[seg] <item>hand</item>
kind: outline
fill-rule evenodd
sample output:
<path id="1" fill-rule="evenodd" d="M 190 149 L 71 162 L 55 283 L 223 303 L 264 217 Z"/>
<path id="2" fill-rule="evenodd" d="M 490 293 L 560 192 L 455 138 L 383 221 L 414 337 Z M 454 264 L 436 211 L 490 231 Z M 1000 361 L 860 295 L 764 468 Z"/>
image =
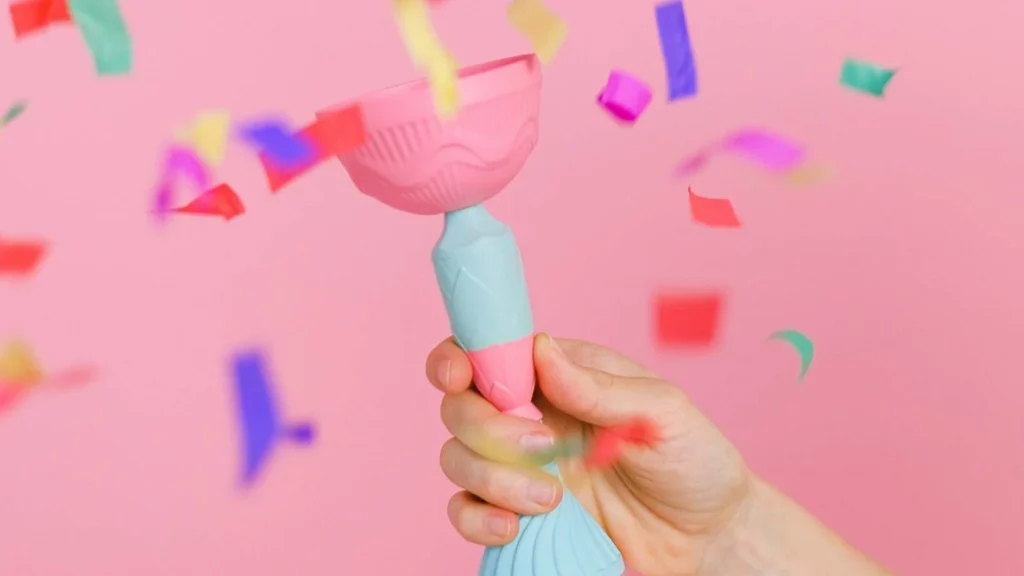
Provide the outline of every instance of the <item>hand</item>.
<path id="1" fill-rule="evenodd" d="M 446 394 L 440 406 L 443 423 L 454 436 L 441 447 L 441 468 L 450 480 L 465 490 L 454 495 L 448 506 L 449 519 L 466 540 L 487 546 L 509 543 L 518 531 L 518 515 L 537 515 L 555 508 L 563 490 L 557 479 L 535 468 L 518 467 L 493 448 L 495 442 L 523 453 L 538 453 L 551 446 L 554 436 L 587 436 L 600 427 L 627 423 L 640 417 L 650 420 L 659 431 L 660 442 L 649 448 L 625 448 L 616 466 L 602 470 L 588 470 L 578 458 L 557 461 L 567 486 L 613 539 L 629 566 L 645 574 L 664 576 L 700 575 L 702 562 L 717 537 L 725 532 L 752 492 L 754 479 L 737 451 L 677 387 L 620 354 L 594 344 L 539 335 L 535 341 L 534 356 L 539 387 L 534 402 L 544 414 L 543 424 L 499 413 L 471 386 L 472 368 L 467 355 L 450 339 L 443 342 L 427 356 L 427 375 L 432 384 Z"/>

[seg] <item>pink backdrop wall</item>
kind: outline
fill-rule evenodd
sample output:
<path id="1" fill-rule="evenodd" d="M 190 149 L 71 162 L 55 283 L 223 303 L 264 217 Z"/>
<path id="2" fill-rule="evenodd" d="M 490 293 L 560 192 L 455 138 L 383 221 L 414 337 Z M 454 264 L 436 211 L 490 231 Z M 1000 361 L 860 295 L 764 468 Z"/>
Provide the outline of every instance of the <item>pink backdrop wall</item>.
<path id="1" fill-rule="evenodd" d="M 878 0 L 687 2 L 702 88 L 698 99 L 667 105 L 652 2 L 551 0 L 570 26 L 569 40 L 546 74 L 541 141 L 526 169 L 492 208 L 516 229 L 526 260 L 539 328 L 617 346 L 680 383 L 744 450 L 751 464 L 858 545 L 904 574 L 1023 574 L 1024 307 L 1021 171 L 1024 87 L 1020 79 L 1022 3 L 1008 0 L 979 4 Z M 26 96 L 28 112 L 0 132 L 0 234 L 42 236 L 54 249 L 34 279 L 0 283 L 0 339 L 27 338 L 50 367 L 96 362 L 102 377 L 81 391 L 38 394 L 0 420 L 0 574 L 21 576 L 367 574 L 450 575 L 473 574 L 480 549 L 461 542 L 446 523 L 445 502 L 452 489 L 437 468 L 436 451 L 446 436 L 436 416 L 439 398 L 422 377 L 422 357 L 445 332 L 445 319 L 428 260 L 440 221 L 399 214 L 356 193 L 338 163 L 327 164 L 272 198 L 254 156 L 235 146 L 219 174 L 239 191 L 249 212 L 231 223 L 184 216 L 157 230 L 145 214 L 162 147 L 169 135 L 199 110 L 221 107 L 243 117 L 278 111 L 304 123 L 316 108 L 413 77 L 386 2 L 295 0 L 287 2 L 121 0 L 136 45 L 136 73 L 126 78 L 97 79 L 77 32 L 69 27 L 16 43 L 8 26 L 0 26 L 0 104 Z M 684 184 L 667 178 L 670 165 L 711 139 L 748 124 L 766 125 L 807 144 L 813 158 L 836 168 L 836 179 L 804 189 L 727 158 L 689 181 L 708 196 L 730 196 L 746 226 L 737 232 L 697 228 L 688 219 Z M 244 494 L 234 489 L 240 460 L 226 355 L 247 343 L 267 345 L 286 413 L 318 422 L 322 436 L 311 450 L 284 449 L 275 456 L 256 489 Z M 651 342 L 650 296 L 657 287 L 726 287 L 730 297 L 721 345 L 707 355 L 659 353 Z M 504 2 L 451 0 L 435 17 L 441 34 L 464 63 L 529 50 L 504 20 Z M 624 67 L 653 83 L 656 102 L 633 130 L 616 126 L 592 102 L 610 67 Z M 901 68 L 884 102 L 837 87 L 839 65 L 848 54 Z M 784 345 L 763 342 L 770 331 L 791 326 L 814 337 L 819 354 L 802 386 L 795 383 L 797 359 Z"/>

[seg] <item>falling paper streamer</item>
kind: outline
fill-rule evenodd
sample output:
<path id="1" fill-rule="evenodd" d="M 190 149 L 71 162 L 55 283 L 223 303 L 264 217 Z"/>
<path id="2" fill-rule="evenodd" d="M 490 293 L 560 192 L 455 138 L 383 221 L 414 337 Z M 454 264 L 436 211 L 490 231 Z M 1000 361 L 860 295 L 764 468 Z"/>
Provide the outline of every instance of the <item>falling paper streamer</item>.
<path id="1" fill-rule="evenodd" d="M 813 360 L 814 354 L 814 347 L 813 343 L 807 336 L 800 332 L 795 330 L 781 330 L 772 334 L 768 340 L 782 340 L 787 342 L 796 349 L 800 356 L 801 360 L 801 370 L 797 381 L 802 380 L 807 372 Z"/>
<path id="2" fill-rule="evenodd" d="M 696 95 L 698 87 L 696 73 L 695 61 L 682 2 L 677 0 L 656 5 L 655 15 L 667 77 L 668 99 L 671 101 Z"/>
<path id="3" fill-rule="evenodd" d="M 244 204 L 233 189 L 228 185 L 222 183 L 205 192 L 185 206 L 173 209 L 172 212 L 188 214 L 221 216 L 225 221 L 229 221 L 245 212 Z"/>
<path id="4" fill-rule="evenodd" d="M 800 146 L 766 130 L 758 129 L 747 129 L 732 134 L 722 145 L 723 149 L 746 158 L 757 163 L 770 170 L 777 171 L 786 171 L 794 168 L 801 163 L 804 157 L 804 151 Z"/>
<path id="5" fill-rule="evenodd" d="M 287 184 L 331 156 L 343 156 L 362 146 L 366 140 L 365 128 L 363 124 L 361 109 L 356 105 L 345 108 L 318 113 L 316 121 L 302 129 L 299 134 L 314 146 L 314 154 L 305 164 L 288 169 L 284 169 L 275 165 L 265 154 L 261 154 L 260 158 L 272 192 L 277 192 Z"/>
<path id="6" fill-rule="evenodd" d="M 244 485 L 250 485 L 255 481 L 275 446 L 283 440 L 303 445 L 310 445 L 315 437 L 315 428 L 308 422 L 286 425 L 282 421 L 274 397 L 264 358 L 259 352 L 247 351 L 236 354 L 232 360 L 236 395 L 244 449 L 244 461 L 242 479 Z"/>
<path id="7" fill-rule="evenodd" d="M 9 275 L 14 276 L 26 276 L 35 272 L 47 250 L 46 244 L 38 241 L 29 241 L 7 240 L 0 236 L 0 277 Z"/>
<path id="8" fill-rule="evenodd" d="M 222 164 L 225 154 L 230 124 L 230 117 L 228 113 L 223 111 L 208 111 L 198 114 L 189 127 L 179 133 L 179 139 L 190 145 L 205 162 L 213 167 Z"/>
<path id="9" fill-rule="evenodd" d="M 239 129 L 239 134 L 243 139 L 256 147 L 266 159 L 276 167 L 283 170 L 291 170 L 307 164 L 316 156 L 317 152 L 315 145 L 303 134 L 294 132 L 281 120 L 268 120 L 242 125 Z"/>
<path id="10" fill-rule="evenodd" d="M 718 293 L 678 293 L 657 295 L 654 303 L 656 338 L 659 344 L 671 347 L 706 347 L 712 344 L 717 335 L 719 319 L 723 305 L 723 296 Z"/>
<path id="11" fill-rule="evenodd" d="M 4 115 L 0 119 L 0 127 L 7 125 L 23 113 L 27 106 L 27 102 L 22 100 L 23 101 L 17 101 L 10 106 Z"/>
<path id="12" fill-rule="evenodd" d="M 72 16 L 79 28 L 92 55 L 97 73 L 101 76 L 125 75 L 131 72 L 133 56 L 133 45 L 118 4 L 117 0 L 66 0 Z"/>
<path id="13" fill-rule="evenodd" d="M 430 19 L 429 9 L 424 0 L 393 0 L 393 6 L 399 30 L 413 63 L 426 75 L 432 91 L 437 114 L 443 118 L 449 118 L 457 112 L 459 105 L 457 88 L 458 64 L 439 40 Z"/>
<path id="14" fill-rule="evenodd" d="M 728 228 L 737 228 L 741 226 L 730 200 L 722 198 L 710 198 L 698 196 L 689 188 L 688 193 L 692 218 L 697 222 L 711 227 Z"/>
<path id="15" fill-rule="evenodd" d="M 518 32 L 527 37 L 538 59 L 545 65 L 550 63 L 554 58 L 564 42 L 567 35 L 567 27 L 564 21 L 539 0 L 513 0 L 509 5 L 506 13 L 508 21 Z"/>
<path id="16" fill-rule="evenodd" d="M 21 0 L 10 5 L 10 15 L 15 37 L 19 39 L 27 35 L 45 30 L 51 24 L 70 22 L 71 18 L 66 0 Z"/>
<path id="17" fill-rule="evenodd" d="M 209 188 L 210 175 L 208 169 L 194 151 L 189 148 L 181 146 L 171 146 L 167 151 L 165 158 L 161 177 L 154 200 L 154 211 L 159 221 L 164 220 L 169 212 L 174 201 L 174 192 L 178 182 L 182 178 L 188 179 L 200 193 Z"/>
<path id="18" fill-rule="evenodd" d="M 887 69 L 862 61 L 847 57 L 843 64 L 840 76 L 840 84 L 858 91 L 880 97 L 884 96 L 887 86 L 897 71 Z"/>

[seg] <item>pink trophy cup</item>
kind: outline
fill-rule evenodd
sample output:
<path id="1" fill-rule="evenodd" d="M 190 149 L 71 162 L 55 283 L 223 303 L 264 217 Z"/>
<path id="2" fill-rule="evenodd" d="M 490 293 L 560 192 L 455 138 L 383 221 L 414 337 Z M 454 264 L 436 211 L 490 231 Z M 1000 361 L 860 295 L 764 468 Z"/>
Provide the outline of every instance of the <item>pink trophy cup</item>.
<path id="1" fill-rule="evenodd" d="M 423 215 L 444 214 L 444 230 L 431 255 L 455 340 L 473 360 L 475 385 L 494 406 L 508 414 L 539 420 L 542 414 L 531 402 L 535 381 L 532 353 L 534 331 L 531 308 L 519 249 L 509 227 L 492 217 L 481 204 L 501 191 L 519 172 L 538 141 L 541 67 L 535 55 L 521 55 L 460 69 L 458 83 L 461 108 L 455 119 L 443 120 L 436 117 L 430 88 L 424 79 L 365 96 L 357 101 L 318 113 L 321 118 L 357 103 L 361 107 L 367 138 L 364 146 L 339 157 L 355 185 L 364 193 L 398 210 Z M 486 548 L 479 573 L 483 576 L 621 576 L 625 569 L 621 555 L 608 536 L 568 490 L 557 508 L 546 515 L 522 518 L 517 538 L 506 546 Z M 548 464 L 547 471 L 558 476 L 556 464 Z"/>

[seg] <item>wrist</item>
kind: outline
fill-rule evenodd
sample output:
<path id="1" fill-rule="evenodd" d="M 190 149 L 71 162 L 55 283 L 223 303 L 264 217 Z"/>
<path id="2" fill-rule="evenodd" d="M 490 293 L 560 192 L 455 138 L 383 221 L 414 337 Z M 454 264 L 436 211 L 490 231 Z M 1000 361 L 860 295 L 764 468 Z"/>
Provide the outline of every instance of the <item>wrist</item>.
<path id="1" fill-rule="evenodd" d="M 771 534 L 766 531 L 769 525 L 763 520 L 772 515 L 774 491 L 765 482 L 756 476 L 752 476 L 747 494 L 731 520 L 708 544 L 696 576 L 750 576 L 776 573 L 773 568 L 773 547 Z"/>

